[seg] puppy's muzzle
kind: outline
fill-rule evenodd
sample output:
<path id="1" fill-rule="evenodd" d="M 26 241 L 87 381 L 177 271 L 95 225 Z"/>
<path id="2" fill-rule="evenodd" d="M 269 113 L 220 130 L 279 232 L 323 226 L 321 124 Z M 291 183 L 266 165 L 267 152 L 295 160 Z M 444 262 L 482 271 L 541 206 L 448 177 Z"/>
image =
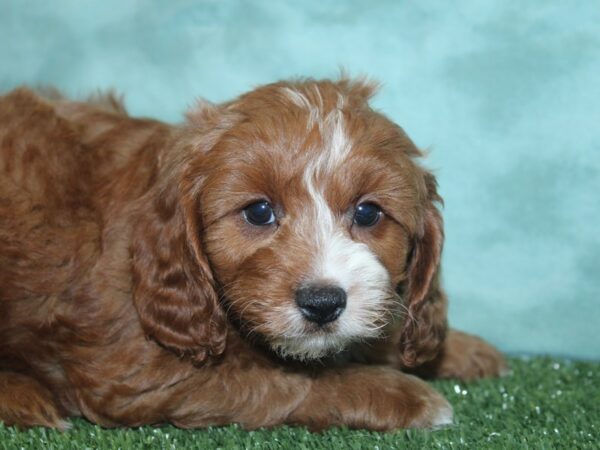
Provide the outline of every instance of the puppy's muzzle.
<path id="1" fill-rule="evenodd" d="M 341 288 L 336 286 L 308 286 L 296 289 L 295 298 L 296 302 L 304 318 L 312 322 L 322 325 L 336 320 L 341 314 L 345 308 L 347 296 L 345 291 Z"/>

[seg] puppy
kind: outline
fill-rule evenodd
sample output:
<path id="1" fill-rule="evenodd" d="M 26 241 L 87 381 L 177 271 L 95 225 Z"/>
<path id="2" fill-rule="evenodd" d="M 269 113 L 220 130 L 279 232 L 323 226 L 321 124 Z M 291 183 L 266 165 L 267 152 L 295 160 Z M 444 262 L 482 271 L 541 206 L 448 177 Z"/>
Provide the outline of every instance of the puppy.
<path id="1" fill-rule="evenodd" d="M 452 423 L 452 408 L 442 396 L 415 376 L 473 378 L 496 375 L 506 368 L 501 354 L 480 339 L 447 329 L 446 300 L 438 279 L 443 233 L 435 178 L 418 164 L 421 154 L 401 128 L 367 105 L 375 87 L 364 81 L 339 80 L 271 83 L 220 106 L 200 101 L 180 127 L 130 116 L 113 96 L 97 97 L 81 103 L 20 88 L 0 98 L 0 417 L 5 424 L 67 428 L 69 416 L 82 416 L 105 427 L 171 423 L 181 428 L 238 423 L 247 429 L 295 423 L 317 430 L 332 426 L 386 430 L 409 427 L 437 427 Z"/>

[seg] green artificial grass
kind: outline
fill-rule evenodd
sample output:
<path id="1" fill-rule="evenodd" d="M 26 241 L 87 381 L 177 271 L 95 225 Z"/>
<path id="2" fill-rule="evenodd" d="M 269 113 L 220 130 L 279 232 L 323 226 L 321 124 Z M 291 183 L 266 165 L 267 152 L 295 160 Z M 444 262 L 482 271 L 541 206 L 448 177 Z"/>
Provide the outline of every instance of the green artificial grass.
<path id="1" fill-rule="evenodd" d="M 522 357 L 510 359 L 512 374 L 501 379 L 483 380 L 467 384 L 454 381 L 439 381 L 432 383 L 448 397 L 455 410 L 455 426 L 436 431 L 410 430 L 390 433 L 379 433 L 341 429 L 332 429 L 320 434 L 313 434 L 302 428 L 282 427 L 271 430 L 245 431 L 236 426 L 198 430 L 182 430 L 169 426 L 159 428 L 147 427 L 135 429 L 103 429 L 80 419 L 74 420 L 72 429 L 64 433 L 40 428 L 21 431 L 0 425 L 0 449 L 97 449 L 146 449 L 153 448 L 176 449 L 224 449 L 233 448 L 256 449 L 321 449 L 455 448 L 540 449 L 563 448 L 567 449 L 588 448 L 600 448 L 600 362 L 571 361 L 544 357 L 526 358 Z"/>

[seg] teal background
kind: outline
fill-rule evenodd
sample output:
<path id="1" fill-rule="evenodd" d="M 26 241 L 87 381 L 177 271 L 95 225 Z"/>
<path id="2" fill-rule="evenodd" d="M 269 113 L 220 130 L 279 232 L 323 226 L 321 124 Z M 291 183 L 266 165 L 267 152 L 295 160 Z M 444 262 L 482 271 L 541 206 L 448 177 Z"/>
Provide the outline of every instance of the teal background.
<path id="1" fill-rule="evenodd" d="M 341 65 L 354 75 L 367 75 L 383 83 L 374 105 L 402 125 L 419 146 L 431 152 L 426 164 L 437 173 L 445 203 L 446 241 L 443 278 L 451 299 L 450 318 L 454 326 L 483 335 L 506 351 L 600 358 L 600 229 L 600 1 L 349 1 L 138 1 L 0 1 L 0 91 L 22 84 L 53 84 L 73 95 L 82 95 L 94 89 L 113 87 L 125 94 L 130 112 L 177 122 L 197 95 L 216 101 L 229 99 L 256 85 L 294 76 L 336 77 Z"/>

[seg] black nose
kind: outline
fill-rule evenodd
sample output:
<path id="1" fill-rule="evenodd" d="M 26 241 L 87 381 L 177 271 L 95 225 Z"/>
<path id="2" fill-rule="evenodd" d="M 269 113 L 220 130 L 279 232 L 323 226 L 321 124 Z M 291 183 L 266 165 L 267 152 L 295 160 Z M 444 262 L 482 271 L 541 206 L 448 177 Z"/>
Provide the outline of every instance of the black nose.
<path id="1" fill-rule="evenodd" d="M 307 286 L 297 290 L 295 296 L 296 302 L 302 313 L 305 318 L 320 325 L 336 320 L 340 316 L 346 305 L 346 292 L 341 288 L 334 286 Z"/>

